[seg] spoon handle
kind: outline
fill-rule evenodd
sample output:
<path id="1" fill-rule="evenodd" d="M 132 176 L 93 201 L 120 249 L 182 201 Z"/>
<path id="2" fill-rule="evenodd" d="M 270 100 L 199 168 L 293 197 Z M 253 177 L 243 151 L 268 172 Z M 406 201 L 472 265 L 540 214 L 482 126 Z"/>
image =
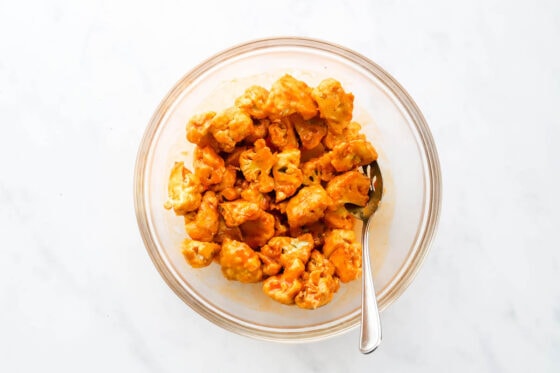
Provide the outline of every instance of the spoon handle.
<path id="1" fill-rule="evenodd" d="M 371 353 L 380 345 L 382 337 L 381 330 L 381 325 L 374 286 L 369 253 L 369 238 L 368 229 L 371 218 L 363 223 L 361 243 L 362 245 L 362 296 L 360 338 L 360 351 L 365 354 Z"/>

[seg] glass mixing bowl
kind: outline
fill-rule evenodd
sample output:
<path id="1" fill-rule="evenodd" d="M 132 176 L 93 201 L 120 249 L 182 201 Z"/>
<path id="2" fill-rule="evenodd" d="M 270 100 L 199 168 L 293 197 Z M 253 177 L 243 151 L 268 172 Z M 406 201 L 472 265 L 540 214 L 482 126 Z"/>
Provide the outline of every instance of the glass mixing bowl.
<path id="1" fill-rule="evenodd" d="M 340 81 L 345 90 L 355 94 L 354 120 L 362 124 L 363 131 L 379 152 L 379 163 L 384 179 L 384 196 L 370 226 L 370 250 L 379 307 L 383 311 L 406 289 L 421 265 L 434 235 L 440 210 L 440 169 L 436 149 L 428 127 L 418 107 L 396 80 L 372 61 L 349 49 L 326 42 L 304 38 L 273 38 L 249 42 L 223 51 L 200 64 L 181 79 L 162 101 L 149 123 L 139 149 L 135 171 L 134 192 L 136 213 L 140 231 L 149 254 L 157 269 L 170 287 L 185 303 L 210 321 L 233 332 L 262 339 L 281 341 L 307 341 L 321 339 L 347 331 L 359 324 L 361 280 L 343 284 L 330 303 L 313 311 L 277 303 L 263 293 L 260 284 L 246 284 L 225 280 L 217 264 L 201 269 L 192 269 L 181 256 L 181 243 L 186 235 L 182 218 L 163 208 L 167 195 L 168 176 L 174 161 L 183 160 L 191 170 L 194 146 L 185 140 L 185 124 L 192 115 L 209 110 L 218 111 L 232 105 L 235 98 L 251 85 L 256 84 L 269 88 L 281 75 L 288 73 L 314 87 L 324 78 L 332 77 Z"/>

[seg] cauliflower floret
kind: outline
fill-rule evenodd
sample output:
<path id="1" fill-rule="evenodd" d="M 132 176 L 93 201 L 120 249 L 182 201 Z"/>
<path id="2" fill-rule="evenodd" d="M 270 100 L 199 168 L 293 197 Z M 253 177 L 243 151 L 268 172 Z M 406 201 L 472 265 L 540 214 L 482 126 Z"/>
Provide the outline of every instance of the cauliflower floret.
<path id="1" fill-rule="evenodd" d="M 194 268 L 199 268 L 204 267 L 209 265 L 220 250 L 220 245 L 215 243 L 207 242 L 202 242 L 190 239 L 185 239 L 182 244 L 182 253 L 187 262 Z"/>
<path id="2" fill-rule="evenodd" d="M 274 228 L 275 222 L 274 216 L 262 210 L 261 210 L 255 219 L 244 222 L 239 227 L 245 242 L 253 248 L 257 248 L 266 244 L 269 239 L 273 237 L 275 232 Z"/>
<path id="3" fill-rule="evenodd" d="M 263 284 L 263 292 L 273 299 L 283 304 L 290 305 L 294 303 L 294 297 L 301 291 L 302 285 L 301 281 L 298 278 L 289 280 L 283 275 L 276 275 L 278 276 L 273 276 L 266 279 Z"/>
<path id="4" fill-rule="evenodd" d="M 219 204 L 219 210 L 221 215 L 223 216 L 226 223 L 229 227 L 233 227 L 238 226 L 242 224 L 247 221 L 254 220 L 259 216 L 262 211 L 257 203 L 241 200 L 236 200 L 229 202 L 224 202 Z"/>
<path id="5" fill-rule="evenodd" d="M 294 260 L 298 259 L 303 263 L 307 263 L 311 252 L 314 246 L 313 237 L 309 234 L 305 234 L 296 238 L 285 236 L 278 236 L 271 238 L 266 245 L 271 249 L 273 253 L 279 253 L 278 260 L 285 268 L 289 267 Z"/>
<path id="6" fill-rule="evenodd" d="M 300 159 L 300 151 L 297 149 L 289 149 L 277 154 L 277 163 L 273 166 L 274 188 L 276 192 L 276 202 L 279 202 L 293 195 L 302 183 L 303 179 L 302 171 L 299 169 Z"/>
<path id="7" fill-rule="evenodd" d="M 170 174 L 168 186 L 168 199 L 163 206 L 167 209 L 173 208 L 176 215 L 183 215 L 188 212 L 196 210 L 200 205 L 202 198 L 202 194 L 203 188 L 195 174 L 186 169 L 183 162 L 175 162 L 174 166 Z"/>
<path id="8" fill-rule="evenodd" d="M 185 229 L 191 238 L 195 240 L 207 242 L 212 241 L 214 236 L 217 232 L 219 223 L 218 204 L 218 200 L 214 192 L 208 191 L 204 193 L 199 209 L 196 213 L 190 213 L 185 216 Z"/>
<path id="9" fill-rule="evenodd" d="M 291 228 L 306 225 L 317 221 L 324 215 L 324 211 L 331 205 L 332 201 L 324 189 L 319 185 L 312 185 L 301 189 L 288 203 L 286 210 L 289 225 Z"/>
<path id="10" fill-rule="evenodd" d="M 313 250 L 310 255 L 310 258 L 307 263 L 306 268 L 307 275 L 304 276 L 306 277 L 313 272 L 319 272 L 324 275 L 328 275 L 332 276 L 335 274 L 335 270 L 334 266 L 321 252 L 317 250 Z"/>
<path id="11" fill-rule="evenodd" d="M 312 90 L 312 96 L 317 103 L 321 117 L 326 120 L 329 130 L 337 134 L 341 134 L 344 129 L 349 123 L 352 118 L 353 105 L 354 97 L 352 93 L 346 93 L 339 82 L 331 78 L 329 78 L 322 81 L 317 87 Z"/>
<path id="12" fill-rule="evenodd" d="M 265 109 L 271 116 L 282 117 L 288 116 L 294 113 L 300 113 L 304 119 L 312 119 L 317 113 L 317 105 L 311 95 L 311 89 L 302 81 L 296 79 L 290 75 L 286 74 L 276 81 L 272 86 L 267 101 L 265 105 Z"/>
<path id="13" fill-rule="evenodd" d="M 351 230 L 353 229 L 355 220 L 345 207 L 344 205 L 333 205 L 326 210 L 324 218 L 324 221 L 327 227 L 333 229 L 342 229 Z"/>
<path id="14" fill-rule="evenodd" d="M 235 101 L 236 106 L 242 109 L 254 118 L 261 119 L 266 117 L 267 115 L 266 111 L 264 110 L 264 106 L 267 100 L 269 94 L 267 90 L 260 86 L 254 86 L 249 87 L 242 96 L 238 97 Z"/>
<path id="15" fill-rule="evenodd" d="M 297 150 L 298 146 L 298 143 L 293 125 L 291 121 L 287 118 L 282 118 L 271 123 L 268 128 L 268 139 L 271 144 L 280 150 L 284 150 L 292 148 Z"/>
<path id="16" fill-rule="evenodd" d="M 237 145 L 233 150 L 233 151 L 225 155 L 225 162 L 226 166 L 231 166 L 237 169 L 241 168 L 240 167 L 239 160 L 241 154 L 250 148 L 249 146 L 241 145 Z"/>
<path id="17" fill-rule="evenodd" d="M 287 237 L 274 237 L 260 250 L 270 263 L 273 263 L 272 272 L 278 269 L 278 263 L 285 268 L 282 275 L 270 277 L 263 285 L 263 289 L 265 293 L 275 300 L 285 304 L 293 304 L 295 295 L 300 292 L 302 285 L 299 277 L 305 272 L 305 264 L 309 259 L 314 245 L 312 236 L 308 233 L 297 238 Z"/>
<path id="18" fill-rule="evenodd" d="M 282 265 L 275 260 L 267 256 L 262 253 L 262 247 L 260 252 L 257 253 L 262 262 L 262 266 L 263 274 L 266 276 L 273 276 L 277 274 L 281 271 L 282 267 Z"/>
<path id="19" fill-rule="evenodd" d="M 211 137 L 209 133 L 210 124 L 216 113 L 211 111 L 201 114 L 196 115 L 191 118 L 187 124 L 186 128 L 187 134 L 187 140 L 192 143 L 196 144 L 202 147 L 209 145 L 211 141 Z"/>
<path id="20" fill-rule="evenodd" d="M 323 181 L 330 181 L 334 177 L 335 173 L 334 167 L 332 166 L 330 153 L 326 153 L 321 156 L 317 158 L 312 159 L 304 163 L 301 168 L 303 175 L 303 184 L 306 185 L 320 184 Z"/>
<path id="21" fill-rule="evenodd" d="M 243 200 L 257 203 L 259 207 L 263 210 L 269 210 L 270 205 L 271 201 L 271 197 L 267 194 L 260 192 L 254 184 L 250 184 L 249 188 L 241 190 L 241 196 Z"/>
<path id="22" fill-rule="evenodd" d="M 226 200 L 230 201 L 239 198 L 239 193 L 235 187 L 235 185 L 237 178 L 237 172 L 235 168 L 231 166 L 226 166 L 221 181 L 217 184 L 211 185 L 210 190 L 215 191 L 220 198 L 221 196 L 221 200 Z"/>
<path id="23" fill-rule="evenodd" d="M 220 183 L 225 171 L 225 165 L 224 161 L 211 146 L 202 147 L 196 146 L 194 153 L 194 160 L 193 164 L 195 173 L 202 184 L 207 186 Z"/>
<path id="24" fill-rule="evenodd" d="M 227 226 L 223 217 L 219 217 L 218 230 L 214 237 L 214 241 L 220 244 L 223 243 L 224 239 L 227 238 L 238 241 L 242 241 L 241 231 L 238 226 L 232 227 Z"/>
<path id="25" fill-rule="evenodd" d="M 290 118 L 298 135 L 302 145 L 306 149 L 311 149 L 316 147 L 320 144 L 322 139 L 327 133 L 327 127 L 323 120 L 316 117 L 309 120 L 305 120 L 298 114 L 292 114 Z"/>
<path id="26" fill-rule="evenodd" d="M 251 249 L 248 245 L 241 242 L 225 238 L 222 244 L 220 255 L 220 261 L 222 272 L 227 279 L 231 280 L 235 280 L 246 283 L 251 283 L 261 281 L 263 274 L 259 257 L 256 252 Z"/>
<path id="27" fill-rule="evenodd" d="M 249 135 L 253 132 L 253 122 L 250 116 L 245 112 L 239 108 L 235 107 L 231 107 L 223 111 L 211 119 L 209 131 L 217 142 L 221 150 L 229 153 L 233 151 L 237 142 L 239 142 Z"/>
<path id="28" fill-rule="evenodd" d="M 350 230 L 335 229 L 327 234 L 323 248 L 323 253 L 333 264 L 335 268 L 335 272 L 342 282 L 348 282 L 357 278 L 361 273 L 362 261 L 362 257 L 360 245 L 356 241 L 355 233 Z"/>
<path id="29" fill-rule="evenodd" d="M 366 165 L 377 159 L 377 153 L 374 147 L 366 140 L 352 140 L 348 142 L 341 143 L 335 146 L 331 153 L 331 165 L 339 172 L 345 172 L 354 169 L 359 166 Z"/>
<path id="30" fill-rule="evenodd" d="M 266 118 L 264 119 L 258 119 L 254 120 L 253 125 L 253 132 L 246 137 L 244 141 L 247 143 L 253 143 L 259 139 L 265 139 L 268 134 L 268 129 L 270 125 L 270 120 Z"/>
<path id="31" fill-rule="evenodd" d="M 324 242 L 324 236 L 326 232 L 326 227 L 322 220 L 300 227 L 296 227 L 289 229 L 290 234 L 292 237 L 296 236 L 300 236 L 307 233 L 311 235 L 315 246 L 322 246 Z M 326 213 L 330 210 L 327 208 Z"/>
<path id="32" fill-rule="evenodd" d="M 351 122 L 342 132 L 341 134 L 337 134 L 331 131 L 328 131 L 322 142 L 327 149 L 333 149 L 337 145 L 343 142 L 347 142 L 353 140 L 365 140 L 366 138 L 364 134 L 360 133 L 361 128 L 360 124 L 355 122 Z"/>
<path id="33" fill-rule="evenodd" d="M 263 193 L 268 193 L 274 189 L 274 179 L 270 176 L 271 168 L 275 165 L 277 158 L 266 145 L 265 140 L 261 139 L 255 142 L 254 149 L 247 150 L 240 154 L 239 161 L 240 167 L 246 180 L 252 182 L 256 182 L 259 191 Z"/>
<path id="34" fill-rule="evenodd" d="M 260 209 L 258 203 L 240 200 L 229 202 L 220 203 L 219 208 L 227 226 L 232 227 L 239 227 L 244 241 L 252 247 L 256 248 L 265 244 L 274 234 L 275 221 L 274 216 Z"/>
<path id="35" fill-rule="evenodd" d="M 301 291 L 295 296 L 294 301 L 298 307 L 306 309 L 315 309 L 326 304 L 331 301 L 334 295 L 339 290 L 339 279 L 333 276 L 334 271 L 333 266 L 319 251 L 315 250 L 311 253 L 311 257 L 307 265 L 307 271 L 302 274 L 303 285 Z"/>
<path id="36" fill-rule="evenodd" d="M 365 175 L 357 171 L 349 171 L 335 177 L 327 183 L 326 192 L 335 204 L 342 204 L 349 203 L 360 206 L 365 206 L 369 199 L 370 178 Z"/>

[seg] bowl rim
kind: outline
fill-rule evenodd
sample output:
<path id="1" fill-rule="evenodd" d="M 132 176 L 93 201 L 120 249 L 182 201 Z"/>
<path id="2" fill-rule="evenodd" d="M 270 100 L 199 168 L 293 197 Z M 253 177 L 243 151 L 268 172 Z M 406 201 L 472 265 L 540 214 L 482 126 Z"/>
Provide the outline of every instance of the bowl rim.
<path id="1" fill-rule="evenodd" d="M 420 152 L 423 156 L 425 179 L 424 208 L 423 217 L 413 245 L 407 258 L 385 288 L 384 292 L 378 295 L 379 310 L 382 311 L 394 302 L 409 286 L 418 272 L 428 252 L 436 232 L 441 209 L 441 173 L 438 155 L 433 138 L 426 121 L 419 108 L 409 94 L 393 77 L 377 64 L 366 57 L 341 45 L 318 39 L 303 37 L 270 37 L 240 43 L 215 54 L 194 67 L 179 80 L 161 101 L 149 122 L 140 143 L 135 164 L 133 186 L 135 211 L 138 225 L 145 247 L 156 268 L 164 280 L 180 299 L 202 316 L 215 324 L 235 333 L 263 340 L 287 342 L 303 342 L 319 340 L 341 334 L 359 325 L 359 309 L 342 322 L 335 321 L 321 324 L 321 327 L 274 328 L 254 324 L 232 317 L 216 307 L 209 308 L 198 299 L 183 288 L 179 280 L 171 273 L 154 240 L 148 222 L 148 213 L 145 202 L 145 170 L 152 139 L 156 133 L 162 120 L 180 93 L 202 74 L 232 57 L 263 49 L 283 47 L 293 47 L 308 48 L 325 52 L 350 60 L 378 78 L 400 102 L 416 127 Z"/>

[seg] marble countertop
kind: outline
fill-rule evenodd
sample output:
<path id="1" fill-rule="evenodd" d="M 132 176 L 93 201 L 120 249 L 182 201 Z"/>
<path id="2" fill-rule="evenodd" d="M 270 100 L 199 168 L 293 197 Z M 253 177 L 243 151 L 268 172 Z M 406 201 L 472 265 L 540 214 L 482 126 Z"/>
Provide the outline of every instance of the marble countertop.
<path id="1" fill-rule="evenodd" d="M 161 1 L 157 2 L 32 0 L 0 3 L 0 105 L 2 133 L 0 137 L 0 230 L 2 239 L 0 273 L 0 372 L 128 371 L 133 372 L 217 371 L 426 372 L 560 372 L 559 200 L 560 78 L 560 3 L 556 1 L 337 1 L 217 2 Z M 132 197 L 132 177 L 137 148 L 149 118 L 171 85 L 203 59 L 231 45 L 251 39 L 282 35 L 299 35 L 324 39 L 350 47 L 379 63 L 402 83 L 419 105 L 431 127 L 441 160 L 444 196 L 439 230 L 428 258 L 412 286 L 382 316 L 384 343 L 373 355 L 361 356 L 357 348 L 358 330 L 319 343 L 291 345 L 257 341 L 221 330 L 185 306 L 166 286 L 149 259 L 138 232 Z"/>

